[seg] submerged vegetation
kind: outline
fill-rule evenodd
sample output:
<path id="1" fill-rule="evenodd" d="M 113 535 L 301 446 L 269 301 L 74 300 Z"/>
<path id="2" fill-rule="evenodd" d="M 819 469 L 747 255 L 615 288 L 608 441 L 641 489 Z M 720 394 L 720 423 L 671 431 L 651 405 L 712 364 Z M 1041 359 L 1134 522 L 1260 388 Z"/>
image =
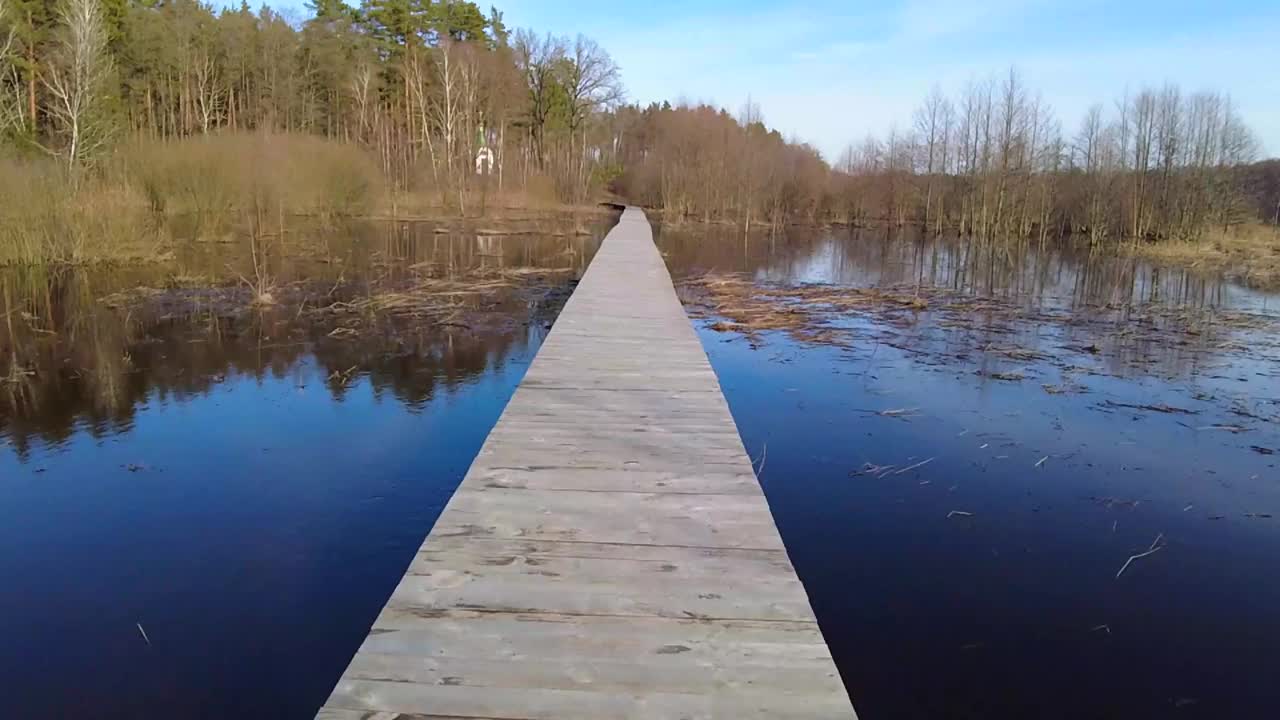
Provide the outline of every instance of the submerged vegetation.
<path id="1" fill-rule="evenodd" d="M 153 386 L 180 396 L 203 393 L 231 372 L 259 375 L 280 370 L 313 353 L 332 376 L 329 385 L 335 396 L 363 375 L 402 384 L 405 402 L 422 403 L 435 381 L 431 376 L 416 377 L 408 370 L 419 365 L 472 376 L 485 368 L 487 345 L 507 346 L 549 323 L 589 258 L 596 241 L 580 236 L 519 238 L 510 242 L 477 242 L 474 233 L 435 233 L 427 223 L 363 221 L 338 229 L 313 226 L 304 234 L 317 244 L 305 253 L 275 253 L 263 262 L 262 275 L 270 278 L 271 302 L 264 302 L 248 251 L 236 252 L 230 267 L 221 244 L 196 255 L 179 254 L 170 267 L 139 265 L 72 267 L 48 265 L 0 269 L 0 431 L 22 448 L 39 436 L 49 443 L 72 434 L 77 424 L 127 423 Z"/>
<path id="2" fill-rule="evenodd" d="M 1280 343 L 1274 338 L 1278 319 L 1270 314 L 1116 295 L 1108 303 L 1058 305 L 1052 298 L 1020 295 L 992 295 L 933 284 L 912 284 L 865 288 L 826 284 L 763 283 L 747 276 L 718 273 L 691 277 L 680 284 L 681 298 L 713 331 L 747 339 L 753 348 L 767 347 L 774 336 L 779 343 L 840 348 L 855 363 L 866 360 L 865 374 L 871 372 L 878 347 L 891 348 L 913 363 L 945 373 L 969 372 L 985 381 L 1036 386 L 1051 396 L 1099 393 L 1105 397 L 1090 406 L 1099 413 L 1136 412 L 1194 416 L 1186 425 L 1193 430 L 1270 435 L 1280 423 L 1275 399 L 1242 392 L 1209 394 L 1195 386 L 1166 389 L 1164 402 L 1121 402 L 1107 397 L 1099 378 L 1191 378 L 1247 380 L 1231 370 L 1244 364 L 1267 378 L 1280 373 Z M 884 417 L 911 417 L 917 409 L 906 408 L 877 411 Z"/>

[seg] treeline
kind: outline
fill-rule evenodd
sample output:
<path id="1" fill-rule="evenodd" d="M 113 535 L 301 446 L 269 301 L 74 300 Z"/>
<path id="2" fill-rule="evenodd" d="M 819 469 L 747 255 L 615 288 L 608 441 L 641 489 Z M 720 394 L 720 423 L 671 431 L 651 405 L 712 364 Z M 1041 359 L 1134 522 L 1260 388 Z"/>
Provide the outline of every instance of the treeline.
<path id="1" fill-rule="evenodd" d="M 949 227 L 971 235 L 1028 238 L 1081 234 L 1096 242 L 1118 238 L 1195 239 L 1210 227 L 1234 225 L 1257 217 L 1239 169 L 1254 160 L 1259 146 L 1227 96 L 1214 90 L 1186 94 L 1175 84 L 1143 89 L 1118 99 L 1109 107 L 1097 103 L 1088 109 L 1074 133 L 1066 133 L 1052 110 L 1012 69 L 1003 79 L 972 83 L 954 101 L 935 88 L 916 111 L 910 129 L 848 147 L 837 163 L 838 182 L 851 202 L 847 209 L 853 219 L 879 215 L 896 224 L 919 222 L 934 229 Z"/>
<path id="2" fill-rule="evenodd" d="M 318 136 L 328 145 L 293 141 L 280 147 L 308 147 L 335 157 L 326 167 L 359 167 L 348 151 L 358 147 L 382 176 L 355 189 L 330 181 L 315 196 L 366 197 L 374 184 L 431 196 L 434 203 L 465 212 L 489 192 L 518 191 L 561 202 L 583 203 L 608 186 L 632 201 L 663 209 L 669 217 L 757 226 L 801 222 L 890 223 L 994 237 L 1047 238 L 1079 233 L 1097 242 L 1121 238 L 1184 239 L 1260 217 L 1271 219 L 1280 203 L 1266 169 L 1248 170 L 1258 146 L 1227 95 L 1213 91 L 1185 93 L 1175 85 L 1144 89 L 1090 109 L 1074 131 L 1066 131 L 1056 114 L 1016 73 L 971 83 L 955 98 L 931 91 L 907 126 L 851 146 L 832 164 L 813 148 L 769 129 L 751 102 L 735 116 L 720 108 L 686 105 L 625 106 L 618 68 L 606 51 L 588 37 L 566 38 L 507 29 L 500 12 L 457 0 L 313 0 L 307 19 L 289 19 L 269 8 L 216 10 L 195 0 L 0 0 L 0 144 L 14 152 L 56 158 L 68 172 L 105 167 L 114 150 L 158 145 L 174 150 L 139 153 L 132 164 L 164 156 L 166 178 L 234 173 L 186 164 L 184 157 L 218 159 L 191 147 L 191 139 L 211 135 Z M 157 185 L 158 173 L 129 171 L 153 205 L 173 205 Z M 234 174 L 253 179 L 259 169 L 252 163 Z"/>
<path id="3" fill-rule="evenodd" d="M 618 186 L 634 200 L 664 209 L 670 217 L 739 223 L 833 222 L 863 224 L 915 225 L 987 237 L 1047 238 L 1081 234 L 1096 242 L 1119 238 L 1194 239 L 1212 227 L 1272 219 L 1280 203 L 1278 180 L 1265 164 L 1251 165 L 1259 147 L 1226 94 L 1210 91 L 1187 94 L 1174 85 L 1140 91 L 1089 109 L 1076 132 L 1066 133 L 1051 108 L 1012 70 L 1004 78 L 972 83 L 954 100 L 933 89 L 915 113 L 910 126 L 848 146 L 832 167 L 814 149 L 766 129 L 751 103 L 737 117 L 708 106 L 625 108 L 618 112 L 623 163 L 627 169 Z"/>
<path id="4" fill-rule="evenodd" d="M 308 133 L 367 148 L 395 188 L 431 187 L 445 203 L 465 205 L 469 191 L 543 185 L 560 200 L 580 201 L 608 177 L 601 168 L 611 143 L 600 123 L 601 113 L 622 97 L 618 69 L 605 50 L 587 37 L 565 38 L 508 30 L 496 8 L 484 14 L 475 3 L 449 0 L 366 0 L 357 8 L 338 0 L 313 0 L 310 18 L 296 22 L 265 6 L 255 13 L 247 5 L 220 11 L 194 0 L 0 0 L 0 129 L 10 145 L 56 156 L 70 168 L 95 164 L 123 139 L 169 140 L 225 132 Z"/>
<path id="5" fill-rule="evenodd" d="M 687 218 L 703 221 L 731 221 L 745 225 L 777 224 L 792 220 L 824 220 L 834 214 L 831 170 L 818 151 L 804 144 L 785 140 L 778 132 L 765 127 L 759 108 L 749 100 L 736 118 L 724 110 L 705 106 L 654 104 L 642 109 L 631 105 L 618 110 L 613 119 L 617 127 L 619 161 L 626 170 L 615 186 L 619 193 L 636 203 L 663 209 L 669 220 Z"/>

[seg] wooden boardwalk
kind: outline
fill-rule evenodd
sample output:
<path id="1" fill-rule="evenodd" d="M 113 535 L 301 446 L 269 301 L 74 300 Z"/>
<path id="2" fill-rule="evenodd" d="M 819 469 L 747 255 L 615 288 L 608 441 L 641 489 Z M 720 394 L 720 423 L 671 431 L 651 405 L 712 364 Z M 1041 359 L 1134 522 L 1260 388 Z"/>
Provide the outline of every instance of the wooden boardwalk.
<path id="1" fill-rule="evenodd" d="M 425 718 L 600 720 L 615 718 L 853 718 L 852 706 L 786 552 L 712 369 L 674 291 L 642 211 L 629 208 L 601 247 L 482 449 L 318 716 L 326 720 Z"/>

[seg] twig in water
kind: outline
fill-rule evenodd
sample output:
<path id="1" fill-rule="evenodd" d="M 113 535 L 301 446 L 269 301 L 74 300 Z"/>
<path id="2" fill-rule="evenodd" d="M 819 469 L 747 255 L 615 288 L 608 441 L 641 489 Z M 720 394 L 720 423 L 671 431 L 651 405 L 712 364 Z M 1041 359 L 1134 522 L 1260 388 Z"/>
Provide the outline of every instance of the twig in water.
<path id="1" fill-rule="evenodd" d="M 973 513 L 964 511 L 955 510 L 948 512 L 947 518 L 949 519 L 954 516 L 967 517 L 972 517 Z"/>
<path id="2" fill-rule="evenodd" d="M 1102 624 L 1091 628 L 1090 632 L 1096 632 L 1100 630 L 1104 630 L 1109 635 L 1111 634 L 1111 630 L 1108 624 Z"/>
<path id="3" fill-rule="evenodd" d="M 1164 548 L 1164 545 L 1160 543 L 1163 539 L 1163 534 L 1159 533 L 1153 542 L 1148 551 L 1133 555 L 1125 563 L 1116 574 L 1117 580 L 1133 561 L 1153 554 Z"/>
<path id="4" fill-rule="evenodd" d="M 935 459 L 933 456 L 925 460 L 903 468 L 894 472 L 893 475 L 899 475 L 914 469 L 927 465 Z"/>
<path id="5" fill-rule="evenodd" d="M 1199 411 L 1166 405 L 1167 404 L 1134 404 L 1118 402 L 1110 400 L 1105 400 L 1102 406 L 1110 408 L 1121 408 L 1128 409 L 1145 410 L 1170 414 L 1194 415 L 1199 413 Z"/>
<path id="6" fill-rule="evenodd" d="M 1198 431 L 1208 431 L 1213 430 L 1230 432 L 1236 434 L 1249 431 L 1249 428 L 1233 425 L 1210 425 L 1193 428 Z"/>
<path id="7" fill-rule="evenodd" d="M 767 442 L 765 442 L 762 448 L 762 452 L 759 461 L 759 467 L 755 469 L 758 476 L 761 472 L 762 473 L 765 465 L 765 461 L 767 458 Z"/>
<path id="8" fill-rule="evenodd" d="M 141 625 L 139 621 L 136 625 L 142 637 L 146 643 L 149 647 L 152 645 L 146 632 L 142 625 Z"/>
<path id="9" fill-rule="evenodd" d="M 1034 467 L 1039 468 L 1044 465 L 1044 464 L 1049 458 L 1049 456 L 1042 457 L 1038 462 L 1036 462 Z"/>
<path id="10" fill-rule="evenodd" d="M 853 477 L 864 475 L 875 476 L 877 479 L 882 478 L 891 473 L 896 469 L 897 465 L 878 465 L 868 462 L 857 470 L 850 472 L 850 476 Z"/>

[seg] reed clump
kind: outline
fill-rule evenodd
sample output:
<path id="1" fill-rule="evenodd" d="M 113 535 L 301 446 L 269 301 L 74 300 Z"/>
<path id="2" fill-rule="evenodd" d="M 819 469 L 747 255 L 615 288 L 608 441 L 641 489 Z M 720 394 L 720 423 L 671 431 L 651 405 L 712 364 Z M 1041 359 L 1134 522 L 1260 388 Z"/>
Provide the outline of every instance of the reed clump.
<path id="1" fill-rule="evenodd" d="M 133 186 L 120 183 L 108 174 L 92 173 L 73 174 L 50 158 L 0 158 L 0 265 L 18 265 L 51 262 L 74 264 L 93 262 L 124 262 L 163 259 L 165 251 L 156 224 L 146 211 L 145 201 Z"/>
<path id="2" fill-rule="evenodd" d="M 283 232 L 288 216 L 307 215 L 331 220 L 372 214 L 385 195 L 381 174 L 375 162 L 358 146 L 311 136 L 257 133 L 226 134 L 171 140 L 136 140 L 119 146 L 95 166 L 70 170 L 53 158 L 31 155 L 0 156 L 0 265 L 155 261 L 170 258 L 170 219 L 183 218 L 178 227 L 194 228 L 195 237 L 220 237 L 239 232 L 255 237 Z"/>
<path id="3" fill-rule="evenodd" d="M 222 232 L 228 224 L 248 225 L 251 230 L 267 229 L 287 215 L 308 215 L 335 218 L 369 215 L 385 193 L 380 172 L 372 158 L 358 146 L 312 136 L 263 133 L 229 133 L 164 141 L 141 141 L 122 147 L 117 154 L 127 176 L 139 188 L 153 211 L 164 214 L 192 216 L 202 232 Z"/>
<path id="4" fill-rule="evenodd" d="M 1253 287 L 1268 289 L 1280 288 L 1280 228 L 1252 223 L 1228 228 L 1217 228 L 1208 232 L 1200 240 L 1175 240 L 1137 245 L 1134 251 L 1139 255 L 1158 263 L 1227 275 Z"/>

